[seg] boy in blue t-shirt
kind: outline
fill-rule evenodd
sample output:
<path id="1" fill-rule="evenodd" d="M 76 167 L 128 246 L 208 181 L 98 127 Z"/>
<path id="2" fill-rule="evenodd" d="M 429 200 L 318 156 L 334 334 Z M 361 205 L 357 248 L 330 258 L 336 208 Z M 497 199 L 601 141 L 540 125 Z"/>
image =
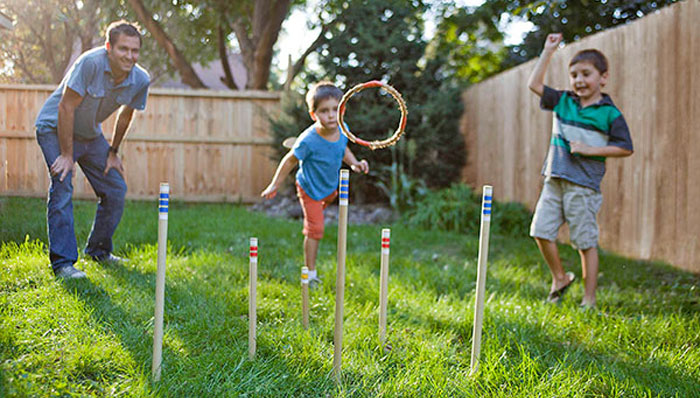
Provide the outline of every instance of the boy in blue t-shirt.
<path id="1" fill-rule="evenodd" d="M 333 83 L 325 81 L 315 84 L 306 96 L 306 100 L 310 116 L 315 123 L 306 129 L 297 139 L 292 149 L 283 157 L 268 187 L 261 193 L 262 197 L 269 199 L 275 196 L 279 185 L 295 166 L 299 163 L 299 169 L 296 175 L 296 186 L 304 217 L 303 229 L 304 239 L 304 261 L 309 270 L 309 280 L 312 287 L 320 282 L 315 265 L 320 240 L 323 236 L 324 228 L 323 209 L 336 198 L 339 181 L 339 172 L 343 161 L 349 165 L 353 171 L 367 174 L 370 169 L 366 160 L 358 161 L 347 145 L 348 139 L 341 133 L 337 120 L 337 108 L 343 94 Z"/>
<path id="2" fill-rule="evenodd" d="M 634 153 L 628 127 L 621 113 L 615 106 L 609 96 L 601 92 L 608 80 L 608 62 L 599 50 L 589 49 L 578 52 L 569 63 L 569 77 L 573 91 L 559 91 L 543 85 L 544 77 L 548 65 L 562 38 L 561 33 L 548 35 L 541 55 L 530 77 L 528 87 L 541 98 L 540 104 L 543 109 L 554 111 L 552 134 L 549 150 L 542 170 L 545 180 L 541 195 L 537 204 L 531 226 L 530 234 L 535 240 L 552 273 L 552 284 L 547 301 L 556 303 L 573 281 L 574 273 L 565 273 L 561 263 L 556 243 L 559 228 L 565 221 L 569 224 L 571 244 L 579 251 L 585 283 L 585 292 L 580 306 L 587 308 L 595 307 L 598 267 L 598 227 L 596 217 L 602 203 L 600 184 L 605 172 L 605 158 L 610 157 L 626 157 Z"/>

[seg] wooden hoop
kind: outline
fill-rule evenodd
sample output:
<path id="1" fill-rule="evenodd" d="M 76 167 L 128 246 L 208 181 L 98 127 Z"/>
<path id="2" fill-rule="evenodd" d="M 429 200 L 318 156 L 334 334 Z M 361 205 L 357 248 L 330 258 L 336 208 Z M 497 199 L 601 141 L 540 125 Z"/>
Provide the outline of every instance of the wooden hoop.
<path id="1" fill-rule="evenodd" d="M 345 93 L 340 102 L 338 108 L 338 122 L 342 132 L 351 142 L 368 147 L 373 150 L 385 148 L 394 145 L 400 138 L 404 132 L 407 120 L 407 107 L 400 93 L 393 87 L 383 82 L 376 80 L 362 83 L 355 86 Z M 367 88 L 373 87 L 380 87 L 387 91 L 397 101 L 401 114 L 401 119 L 398 127 L 393 135 L 384 140 L 366 141 L 361 139 L 352 134 L 346 126 L 344 122 L 344 117 L 346 106 L 346 102 L 355 94 Z"/>

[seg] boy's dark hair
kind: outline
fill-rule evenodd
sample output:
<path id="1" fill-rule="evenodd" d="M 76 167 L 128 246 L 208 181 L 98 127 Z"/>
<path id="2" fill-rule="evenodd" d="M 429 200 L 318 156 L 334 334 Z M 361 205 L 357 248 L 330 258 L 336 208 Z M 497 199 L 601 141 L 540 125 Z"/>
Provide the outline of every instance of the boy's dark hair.
<path id="1" fill-rule="evenodd" d="M 580 62 L 589 62 L 602 74 L 608 71 L 608 63 L 607 59 L 603 53 L 596 49 L 585 49 L 576 53 L 569 63 L 569 67 Z"/>
<path id="2" fill-rule="evenodd" d="M 330 81 L 322 81 L 313 85 L 306 95 L 306 101 L 309 111 L 314 112 L 321 101 L 330 98 L 334 98 L 340 101 L 344 93 Z"/>
<path id="3" fill-rule="evenodd" d="M 125 20 L 120 20 L 111 23 L 107 28 L 105 35 L 107 39 L 111 46 L 114 46 L 120 34 L 122 34 L 133 37 L 138 37 L 140 45 L 142 40 L 138 25 L 136 23 L 132 23 Z"/>

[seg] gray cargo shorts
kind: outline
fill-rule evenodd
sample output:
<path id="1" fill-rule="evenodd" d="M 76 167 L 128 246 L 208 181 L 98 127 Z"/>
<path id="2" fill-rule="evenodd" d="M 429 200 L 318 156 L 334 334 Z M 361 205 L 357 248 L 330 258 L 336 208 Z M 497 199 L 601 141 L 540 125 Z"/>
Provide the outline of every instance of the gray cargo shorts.
<path id="1" fill-rule="evenodd" d="M 578 185 L 559 178 L 547 177 L 544 184 L 540 197 L 537 203 L 530 229 L 530 236 L 552 241 L 556 240 L 561 225 L 565 222 L 569 225 L 571 244 L 577 249 L 583 250 L 596 247 L 598 243 L 599 233 L 596 217 L 602 204 L 602 194 L 590 188 Z"/>

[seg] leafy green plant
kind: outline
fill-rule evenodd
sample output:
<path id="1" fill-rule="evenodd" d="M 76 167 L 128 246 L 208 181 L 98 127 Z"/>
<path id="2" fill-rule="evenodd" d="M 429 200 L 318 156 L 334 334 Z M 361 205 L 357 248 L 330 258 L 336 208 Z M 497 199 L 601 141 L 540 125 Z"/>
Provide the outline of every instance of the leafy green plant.
<path id="1" fill-rule="evenodd" d="M 404 172 L 403 167 L 400 163 L 393 163 L 389 166 L 380 165 L 380 174 L 388 175 L 388 181 L 380 181 L 375 184 L 389 199 L 390 206 L 400 214 L 416 206 L 423 197 L 428 194 L 429 190 L 423 181 L 409 176 L 408 174 Z"/>
<path id="2" fill-rule="evenodd" d="M 480 225 L 481 196 L 473 191 L 470 187 L 464 184 L 454 184 L 450 187 L 442 190 L 430 192 L 409 211 L 405 213 L 404 221 L 413 226 L 428 229 L 437 229 L 468 234 L 478 234 Z M 526 236 L 531 217 L 531 213 L 520 203 L 504 203 L 494 201 L 491 224 L 492 233 L 510 236 Z"/>

